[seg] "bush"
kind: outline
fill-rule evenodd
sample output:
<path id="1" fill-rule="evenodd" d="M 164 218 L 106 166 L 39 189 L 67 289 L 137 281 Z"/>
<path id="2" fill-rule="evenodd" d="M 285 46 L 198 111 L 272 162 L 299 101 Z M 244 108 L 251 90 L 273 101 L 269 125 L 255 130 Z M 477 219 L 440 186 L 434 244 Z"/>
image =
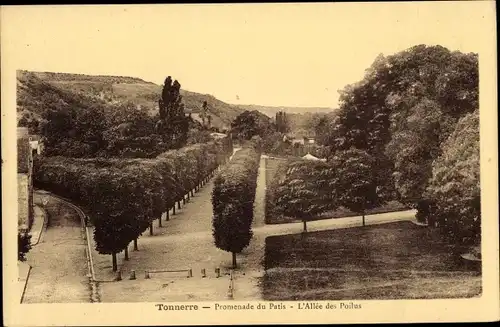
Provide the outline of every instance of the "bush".
<path id="1" fill-rule="evenodd" d="M 26 259 L 26 255 L 29 251 L 31 248 L 31 237 L 32 237 L 29 233 L 25 232 L 18 231 L 18 260 L 21 261 L 25 261 Z"/>

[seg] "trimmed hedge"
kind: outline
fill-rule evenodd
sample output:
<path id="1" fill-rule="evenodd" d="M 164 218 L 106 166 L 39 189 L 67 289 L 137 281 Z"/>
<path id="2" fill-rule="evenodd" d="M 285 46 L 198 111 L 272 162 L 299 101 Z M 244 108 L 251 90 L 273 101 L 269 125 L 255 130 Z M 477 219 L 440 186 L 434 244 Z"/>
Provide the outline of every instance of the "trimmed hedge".
<path id="1" fill-rule="evenodd" d="M 130 242 L 137 239 L 148 227 L 152 228 L 152 221 L 161 218 L 162 213 L 166 212 L 196 187 L 206 180 L 219 165 L 227 161 L 232 152 L 231 140 L 227 138 L 203 144 L 192 145 L 182 149 L 164 152 L 154 159 L 106 159 L 102 158 L 82 159 L 59 157 L 40 157 L 35 166 L 34 180 L 36 186 L 72 200 L 79 205 L 87 209 L 92 223 L 95 227 L 94 237 L 97 251 L 103 254 L 112 254 L 114 263 L 116 259 L 115 255 L 125 249 Z"/>
<path id="2" fill-rule="evenodd" d="M 235 153 L 233 157 L 223 170 L 216 177 L 214 181 L 214 186 L 212 194 L 213 214 L 213 233 L 215 246 L 220 249 L 232 253 L 233 257 L 233 267 L 236 267 L 236 253 L 240 253 L 249 243 L 252 236 L 251 226 L 253 219 L 253 206 L 255 198 L 257 179 L 260 157 L 259 146 L 258 142 L 251 142 L 246 147 Z"/>

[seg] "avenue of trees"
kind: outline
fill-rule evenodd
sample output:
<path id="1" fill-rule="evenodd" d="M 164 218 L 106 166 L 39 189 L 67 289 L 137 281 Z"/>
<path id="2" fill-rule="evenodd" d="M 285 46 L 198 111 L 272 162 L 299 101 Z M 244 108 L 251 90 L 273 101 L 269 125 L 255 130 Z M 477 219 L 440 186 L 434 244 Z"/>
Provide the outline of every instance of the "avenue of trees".
<path id="1" fill-rule="evenodd" d="M 255 197 L 260 156 L 260 140 L 254 137 L 251 142 L 245 145 L 244 148 L 235 153 L 232 159 L 216 177 L 214 181 L 214 186 L 212 194 L 213 216 L 213 232 L 214 242 L 217 248 L 232 253 L 232 265 L 234 269 L 237 266 L 236 255 L 249 245 L 252 235 L 251 227 L 253 219 L 253 208 Z"/>
<path id="2" fill-rule="evenodd" d="M 171 150 L 161 154 L 153 159 L 108 159 L 102 158 L 82 159 L 62 157 L 42 157 L 37 161 L 34 178 L 36 186 L 67 198 L 86 209 L 94 227 L 94 238 L 98 253 L 113 255 L 113 270 L 116 270 L 116 254 L 127 249 L 132 240 L 137 249 L 137 239 L 148 227 L 153 234 L 152 222 L 157 219 L 161 221 L 162 214 L 186 201 L 187 197 L 211 176 L 217 167 L 226 160 L 232 152 L 232 145 L 228 137 L 219 141 L 189 146 L 178 150 Z"/>

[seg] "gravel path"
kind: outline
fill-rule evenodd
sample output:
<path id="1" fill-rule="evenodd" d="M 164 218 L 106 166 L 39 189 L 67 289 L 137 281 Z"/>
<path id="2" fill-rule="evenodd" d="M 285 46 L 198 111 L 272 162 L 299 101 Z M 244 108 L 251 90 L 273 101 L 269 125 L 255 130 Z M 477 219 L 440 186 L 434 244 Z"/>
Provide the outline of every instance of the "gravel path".
<path id="1" fill-rule="evenodd" d="M 73 303 L 90 302 L 90 298 L 85 252 L 85 242 L 82 236 L 80 218 L 74 210 L 51 196 L 49 202 L 45 208 L 48 214 L 48 222 L 47 229 L 43 232 L 39 243 L 31 249 L 27 256 L 27 262 L 32 268 L 27 285 L 23 303 Z"/>

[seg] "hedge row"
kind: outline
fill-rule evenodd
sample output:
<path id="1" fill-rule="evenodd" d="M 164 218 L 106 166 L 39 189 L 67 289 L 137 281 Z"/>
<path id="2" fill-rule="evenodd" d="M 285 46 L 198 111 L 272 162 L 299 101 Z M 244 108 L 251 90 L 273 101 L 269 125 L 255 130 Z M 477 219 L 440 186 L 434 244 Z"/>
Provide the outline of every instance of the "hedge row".
<path id="1" fill-rule="evenodd" d="M 251 142 L 242 149 L 237 152 L 226 166 L 216 177 L 214 181 L 214 188 L 212 193 L 213 215 L 213 234 L 216 247 L 225 251 L 233 253 L 233 267 L 236 267 L 236 254 L 242 251 L 249 243 L 252 236 L 251 226 L 253 219 L 253 206 L 255 198 L 257 179 L 260 157 L 260 145 L 258 141 Z"/>
<path id="2" fill-rule="evenodd" d="M 112 254 L 115 264 L 116 254 L 124 250 L 131 241 L 136 240 L 148 227 L 152 228 L 152 221 L 161 218 L 162 214 L 175 206 L 176 202 L 180 203 L 211 176 L 217 167 L 228 159 L 233 150 L 231 142 L 228 138 L 203 144 L 198 144 L 177 150 L 168 151 L 153 159 L 106 159 L 102 158 L 82 159 L 59 157 L 51 157 L 41 158 L 36 164 L 34 178 L 36 186 L 70 199 L 88 210 L 91 222 L 95 227 L 94 236 L 97 251 L 102 254 Z"/>

